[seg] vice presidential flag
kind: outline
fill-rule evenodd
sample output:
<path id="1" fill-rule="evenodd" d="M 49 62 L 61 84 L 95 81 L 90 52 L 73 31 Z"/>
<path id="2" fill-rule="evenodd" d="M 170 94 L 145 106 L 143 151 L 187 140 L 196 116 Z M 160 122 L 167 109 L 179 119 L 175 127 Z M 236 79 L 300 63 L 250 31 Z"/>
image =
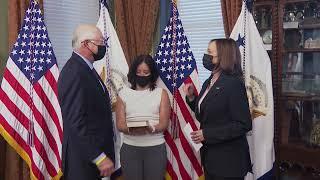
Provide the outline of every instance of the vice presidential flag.
<path id="1" fill-rule="evenodd" d="M 123 51 L 119 40 L 113 25 L 108 11 L 106 2 L 105 0 L 101 0 L 100 9 L 100 16 L 98 21 L 97 26 L 103 34 L 105 41 L 106 46 L 107 44 L 107 49 L 105 57 L 101 60 L 94 63 L 94 67 L 98 73 L 101 77 L 105 84 L 108 89 L 113 106 L 119 91 L 124 87 L 128 85 L 127 80 L 128 67 L 125 56 Z M 115 113 L 113 113 L 114 128 L 115 138 L 114 137 L 115 145 L 115 167 L 116 171 L 114 175 L 115 176 L 121 175 L 120 154 L 120 150 L 122 143 L 122 135 L 115 126 Z"/>
<path id="2" fill-rule="evenodd" d="M 196 180 L 203 177 L 203 173 L 199 157 L 199 153 L 194 151 L 195 150 L 191 147 L 181 129 L 189 122 L 194 131 L 198 129 L 199 123 L 185 101 L 185 94 L 182 88 L 188 83 L 193 83 L 196 88 L 196 93 L 199 92 L 199 82 L 196 64 L 193 54 L 191 50 L 180 19 L 176 4 L 172 3 L 171 6 L 170 19 L 163 32 L 158 49 L 154 58 L 160 75 L 158 86 L 167 90 L 172 104 L 172 114 L 169 129 L 164 133 L 167 147 L 167 157 L 168 159 L 166 179 L 178 180 Z"/>
<path id="3" fill-rule="evenodd" d="M 273 142 L 274 134 L 274 117 L 273 94 L 272 83 L 271 64 L 270 59 L 265 49 L 251 12 L 252 4 L 252 0 L 244 0 L 243 3 L 241 12 L 230 37 L 237 41 L 241 51 L 243 72 L 244 72 L 248 98 L 253 121 L 253 127 L 252 132 L 249 133 L 247 137 L 250 148 L 250 152 L 253 168 L 253 173 L 248 174 L 247 179 L 271 179 L 273 165 L 275 160 L 274 153 L 274 146 Z"/>
<path id="4" fill-rule="evenodd" d="M 17 39 L 9 56 L 4 73 L 0 91 L 0 133 L 5 139 L 27 163 L 30 169 L 30 178 L 43 180 L 46 179 L 60 179 L 62 174 L 61 170 L 62 126 L 62 118 L 57 96 L 57 82 L 59 74 L 57 63 L 40 8 L 36 0 L 32 0 L 30 4 L 25 14 L 26 14 Z"/>

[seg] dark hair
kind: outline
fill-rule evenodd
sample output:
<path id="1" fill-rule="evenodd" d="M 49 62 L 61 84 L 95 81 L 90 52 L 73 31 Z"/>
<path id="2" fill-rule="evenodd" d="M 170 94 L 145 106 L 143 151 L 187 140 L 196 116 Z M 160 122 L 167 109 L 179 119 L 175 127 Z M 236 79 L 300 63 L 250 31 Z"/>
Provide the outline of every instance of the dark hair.
<path id="1" fill-rule="evenodd" d="M 131 88 L 135 90 L 136 88 L 136 74 L 138 66 L 143 63 L 146 63 L 150 70 L 151 76 L 150 89 L 153 90 L 154 90 L 156 86 L 156 82 L 159 76 L 154 59 L 149 55 L 139 55 L 133 60 L 129 69 L 129 72 L 127 76 L 128 78 L 128 80 L 131 84 Z"/>
<path id="2" fill-rule="evenodd" d="M 209 43 L 215 42 L 216 44 L 217 49 L 218 63 L 216 67 L 216 68 L 221 70 L 225 73 L 229 75 L 236 76 L 242 79 L 243 78 L 243 74 L 241 66 L 241 56 L 239 48 L 237 44 L 233 39 L 227 38 L 224 38 L 220 39 L 212 39 Z"/>

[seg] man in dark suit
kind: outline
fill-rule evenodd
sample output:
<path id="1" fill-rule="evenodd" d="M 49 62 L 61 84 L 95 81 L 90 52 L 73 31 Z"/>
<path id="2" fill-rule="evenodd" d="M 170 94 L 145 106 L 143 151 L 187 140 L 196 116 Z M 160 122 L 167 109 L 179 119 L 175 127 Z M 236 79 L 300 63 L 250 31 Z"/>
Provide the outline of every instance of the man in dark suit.
<path id="1" fill-rule="evenodd" d="M 65 65 L 61 72 L 58 82 L 58 88 L 59 100 L 61 107 L 63 120 L 64 132 L 62 152 L 62 166 L 65 180 L 90 180 L 101 179 L 102 176 L 110 176 L 114 169 L 114 155 L 113 132 L 113 128 L 111 106 L 108 91 L 104 84 L 93 67 L 93 62 L 103 58 L 105 54 L 106 48 L 103 41 L 103 36 L 99 29 L 92 25 L 79 25 L 74 32 L 73 37 L 72 44 L 74 51 L 71 57 Z"/>

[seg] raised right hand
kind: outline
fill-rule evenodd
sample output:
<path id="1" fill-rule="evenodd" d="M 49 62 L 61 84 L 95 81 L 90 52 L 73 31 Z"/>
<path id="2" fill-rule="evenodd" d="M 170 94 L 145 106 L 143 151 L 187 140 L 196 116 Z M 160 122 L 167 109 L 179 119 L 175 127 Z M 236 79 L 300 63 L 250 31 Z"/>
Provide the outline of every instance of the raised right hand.
<path id="1" fill-rule="evenodd" d="M 186 95 L 189 99 L 189 100 L 193 100 L 194 96 L 194 89 L 195 89 L 192 83 L 189 83 L 184 86 L 184 91 Z"/>

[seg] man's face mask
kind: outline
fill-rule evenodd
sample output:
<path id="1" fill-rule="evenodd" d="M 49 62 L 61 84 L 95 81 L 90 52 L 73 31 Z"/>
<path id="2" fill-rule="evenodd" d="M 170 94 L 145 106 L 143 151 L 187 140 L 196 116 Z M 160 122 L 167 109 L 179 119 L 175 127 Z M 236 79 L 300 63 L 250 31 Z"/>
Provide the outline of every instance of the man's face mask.
<path id="1" fill-rule="evenodd" d="M 94 60 L 96 61 L 100 60 L 105 56 L 106 50 L 106 46 L 104 45 L 96 45 L 98 48 L 97 54 L 95 54 L 93 53 Z"/>
<path id="2" fill-rule="evenodd" d="M 90 42 L 99 48 L 98 49 L 98 50 L 96 54 L 89 48 L 87 47 L 89 46 L 86 46 L 92 53 L 94 60 L 95 61 L 101 60 L 105 55 L 106 51 L 106 46 L 104 45 L 98 45 L 91 41 L 87 41 Z"/>

